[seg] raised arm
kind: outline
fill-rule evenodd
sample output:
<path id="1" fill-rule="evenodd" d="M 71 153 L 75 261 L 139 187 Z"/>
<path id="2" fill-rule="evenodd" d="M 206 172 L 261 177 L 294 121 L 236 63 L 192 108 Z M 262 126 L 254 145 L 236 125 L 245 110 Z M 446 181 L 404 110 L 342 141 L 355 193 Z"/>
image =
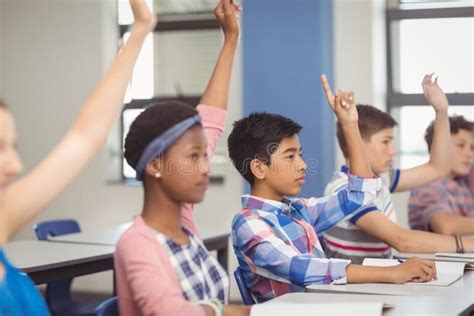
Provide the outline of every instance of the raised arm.
<path id="1" fill-rule="evenodd" d="M 341 125 L 348 148 L 350 169 L 352 174 L 365 178 L 372 178 L 373 174 L 369 163 L 358 125 L 358 115 L 354 99 L 354 95 L 352 91 L 350 93 L 337 91 L 334 97 L 325 74 L 321 76 L 322 85 L 327 97 L 328 103 L 336 115 L 338 120 Z"/>
<path id="2" fill-rule="evenodd" d="M 87 164 L 104 144 L 108 133 L 122 106 L 125 92 L 142 45 L 147 34 L 154 28 L 156 21 L 144 0 L 130 0 L 135 20 L 130 37 L 101 81 L 83 106 L 71 128 L 61 140 L 45 158 L 28 174 L 7 188 L 2 201 L 0 201 L 0 213 L 2 219 L 0 233 L 0 243 L 6 243 L 11 236 L 24 224 L 46 207 L 61 194 L 72 181 L 79 176 Z"/>
<path id="3" fill-rule="evenodd" d="M 213 73 L 206 89 L 201 99 L 201 104 L 205 104 L 210 106 L 214 106 L 225 110 L 227 107 L 230 81 L 235 54 L 237 48 L 240 31 L 239 19 L 241 8 L 230 0 L 221 0 L 215 8 L 214 13 L 224 33 L 224 43 L 214 69 Z"/>
<path id="4" fill-rule="evenodd" d="M 433 140 L 430 151 L 430 158 L 428 162 L 419 166 L 405 170 L 401 170 L 399 182 L 394 192 L 399 192 L 413 189 L 439 179 L 448 175 L 450 168 L 449 156 L 450 138 L 449 118 L 447 113 L 449 104 L 445 94 L 439 86 L 437 82 L 438 77 L 433 82 L 432 78 L 434 74 L 429 74 L 424 77 L 422 84 L 425 97 L 434 109 L 436 114 L 434 124 L 434 129 Z"/>

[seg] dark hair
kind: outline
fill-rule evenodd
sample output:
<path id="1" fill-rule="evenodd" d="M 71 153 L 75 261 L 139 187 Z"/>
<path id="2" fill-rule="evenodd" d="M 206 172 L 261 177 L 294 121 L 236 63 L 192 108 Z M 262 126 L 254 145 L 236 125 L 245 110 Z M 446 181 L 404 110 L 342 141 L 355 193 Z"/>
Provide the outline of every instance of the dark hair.
<path id="1" fill-rule="evenodd" d="M 227 140 L 229 155 L 234 165 L 241 175 L 253 186 L 255 178 L 250 169 L 250 162 L 254 159 L 258 159 L 269 165 L 271 155 L 277 148 L 280 143 L 283 139 L 299 133 L 302 128 L 300 125 L 290 119 L 280 115 L 263 112 L 251 114 L 247 117 L 234 122 L 233 129 Z"/>
<path id="2" fill-rule="evenodd" d="M 135 168 L 144 150 L 149 143 L 168 129 L 178 123 L 199 113 L 196 109 L 189 105 L 172 101 L 174 102 L 166 102 L 151 104 L 134 120 L 126 137 L 124 147 L 124 156 L 129 165 Z"/>
<path id="3" fill-rule="evenodd" d="M 357 104 L 356 108 L 358 112 L 358 124 L 361 135 L 364 140 L 370 140 L 371 136 L 382 130 L 389 128 L 392 128 L 398 124 L 389 114 L 374 107 L 370 105 Z M 339 121 L 336 123 L 337 133 L 337 137 L 340 148 L 345 158 L 348 158 L 348 147 Z"/>
<path id="4" fill-rule="evenodd" d="M 461 130 L 465 130 L 469 132 L 474 133 L 474 122 L 470 121 L 466 119 L 461 115 L 455 115 L 449 117 L 450 129 L 450 133 L 453 135 L 457 134 Z M 428 150 L 430 150 L 433 139 L 434 129 L 434 121 L 432 121 L 426 130 L 425 135 L 425 140 L 428 146 Z"/>
<path id="5" fill-rule="evenodd" d="M 4 109 L 8 109 L 8 108 L 5 102 L 1 99 L 0 100 L 0 108 Z"/>

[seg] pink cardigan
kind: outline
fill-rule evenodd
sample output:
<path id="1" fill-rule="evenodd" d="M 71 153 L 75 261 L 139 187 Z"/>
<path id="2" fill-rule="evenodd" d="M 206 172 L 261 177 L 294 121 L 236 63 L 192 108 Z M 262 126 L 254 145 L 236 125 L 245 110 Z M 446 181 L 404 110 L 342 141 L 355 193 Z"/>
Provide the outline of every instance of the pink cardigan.
<path id="1" fill-rule="evenodd" d="M 116 246 L 115 257 L 115 267 L 119 300 L 120 315 L 151 315 L 158 316 L 172 315 L 205 316 L 204 310 L 198 305 L 188 301 L 183 297 L 176 273 L 170 262 L 166 252 L 155 239 L 154 231 L 146 225 L 141 216 L 137 216 L 131 226 L 121 236 Z M 218 108 L 200 104 L 197 109 L 202 119 L 203 126 L 208 142 L 208 155 L 211 156 L 215 149 L 217 141 L 223 130 L 225 122 L 226 111 Z M 182 208 L 182 222 L 195 235 L 199 237 L 192 212 L 194 205 L 184 204 Z"/>

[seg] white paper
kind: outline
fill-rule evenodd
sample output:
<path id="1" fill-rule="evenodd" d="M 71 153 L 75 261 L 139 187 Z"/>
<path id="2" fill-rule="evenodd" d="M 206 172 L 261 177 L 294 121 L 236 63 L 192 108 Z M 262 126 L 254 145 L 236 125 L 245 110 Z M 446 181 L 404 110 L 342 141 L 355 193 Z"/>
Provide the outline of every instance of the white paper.
<path id="1" fill-rule="evenodd" d="M 253 305 L 249 316 L 285 316 L 294 315 L 303 316 L 326 315 L 351 315 L 378 316 L 382 315 L 383 303 L 381 302 L 368 302 L 346 303 L 336 302 L 338 303 L 290 303 L 274 301 L 274 302 L 270 301 L 265 303 Z"/>
<path id="2" fill-rule="evenodd" d="M 464 271 L 466 264 L 458 262 L 451 262 L 435 261 L 437 273 L 437 280 L 433 280 L 426 282 L 421 283 L 417 282 L 406 282 L 413 285 L 428 286 L 448 286 L 463 277 Z M 362 265 L 369 266 L 382 266 L 386 267 L 400 264 L 400 260 L 392 259 L 365 258 Z"/>

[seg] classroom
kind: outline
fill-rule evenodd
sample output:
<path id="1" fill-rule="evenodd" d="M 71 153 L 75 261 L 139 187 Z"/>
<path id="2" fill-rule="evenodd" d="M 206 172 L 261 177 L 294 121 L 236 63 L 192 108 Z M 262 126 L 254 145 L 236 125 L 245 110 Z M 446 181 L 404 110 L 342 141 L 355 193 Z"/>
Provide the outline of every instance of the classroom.
<path id="1" fill-rule="evenodd" d="M 0 315 L 181 315 L 185 316 L 296 315 L 474 315 L 474 3 L 470 0 L 0 0 Z"/>

